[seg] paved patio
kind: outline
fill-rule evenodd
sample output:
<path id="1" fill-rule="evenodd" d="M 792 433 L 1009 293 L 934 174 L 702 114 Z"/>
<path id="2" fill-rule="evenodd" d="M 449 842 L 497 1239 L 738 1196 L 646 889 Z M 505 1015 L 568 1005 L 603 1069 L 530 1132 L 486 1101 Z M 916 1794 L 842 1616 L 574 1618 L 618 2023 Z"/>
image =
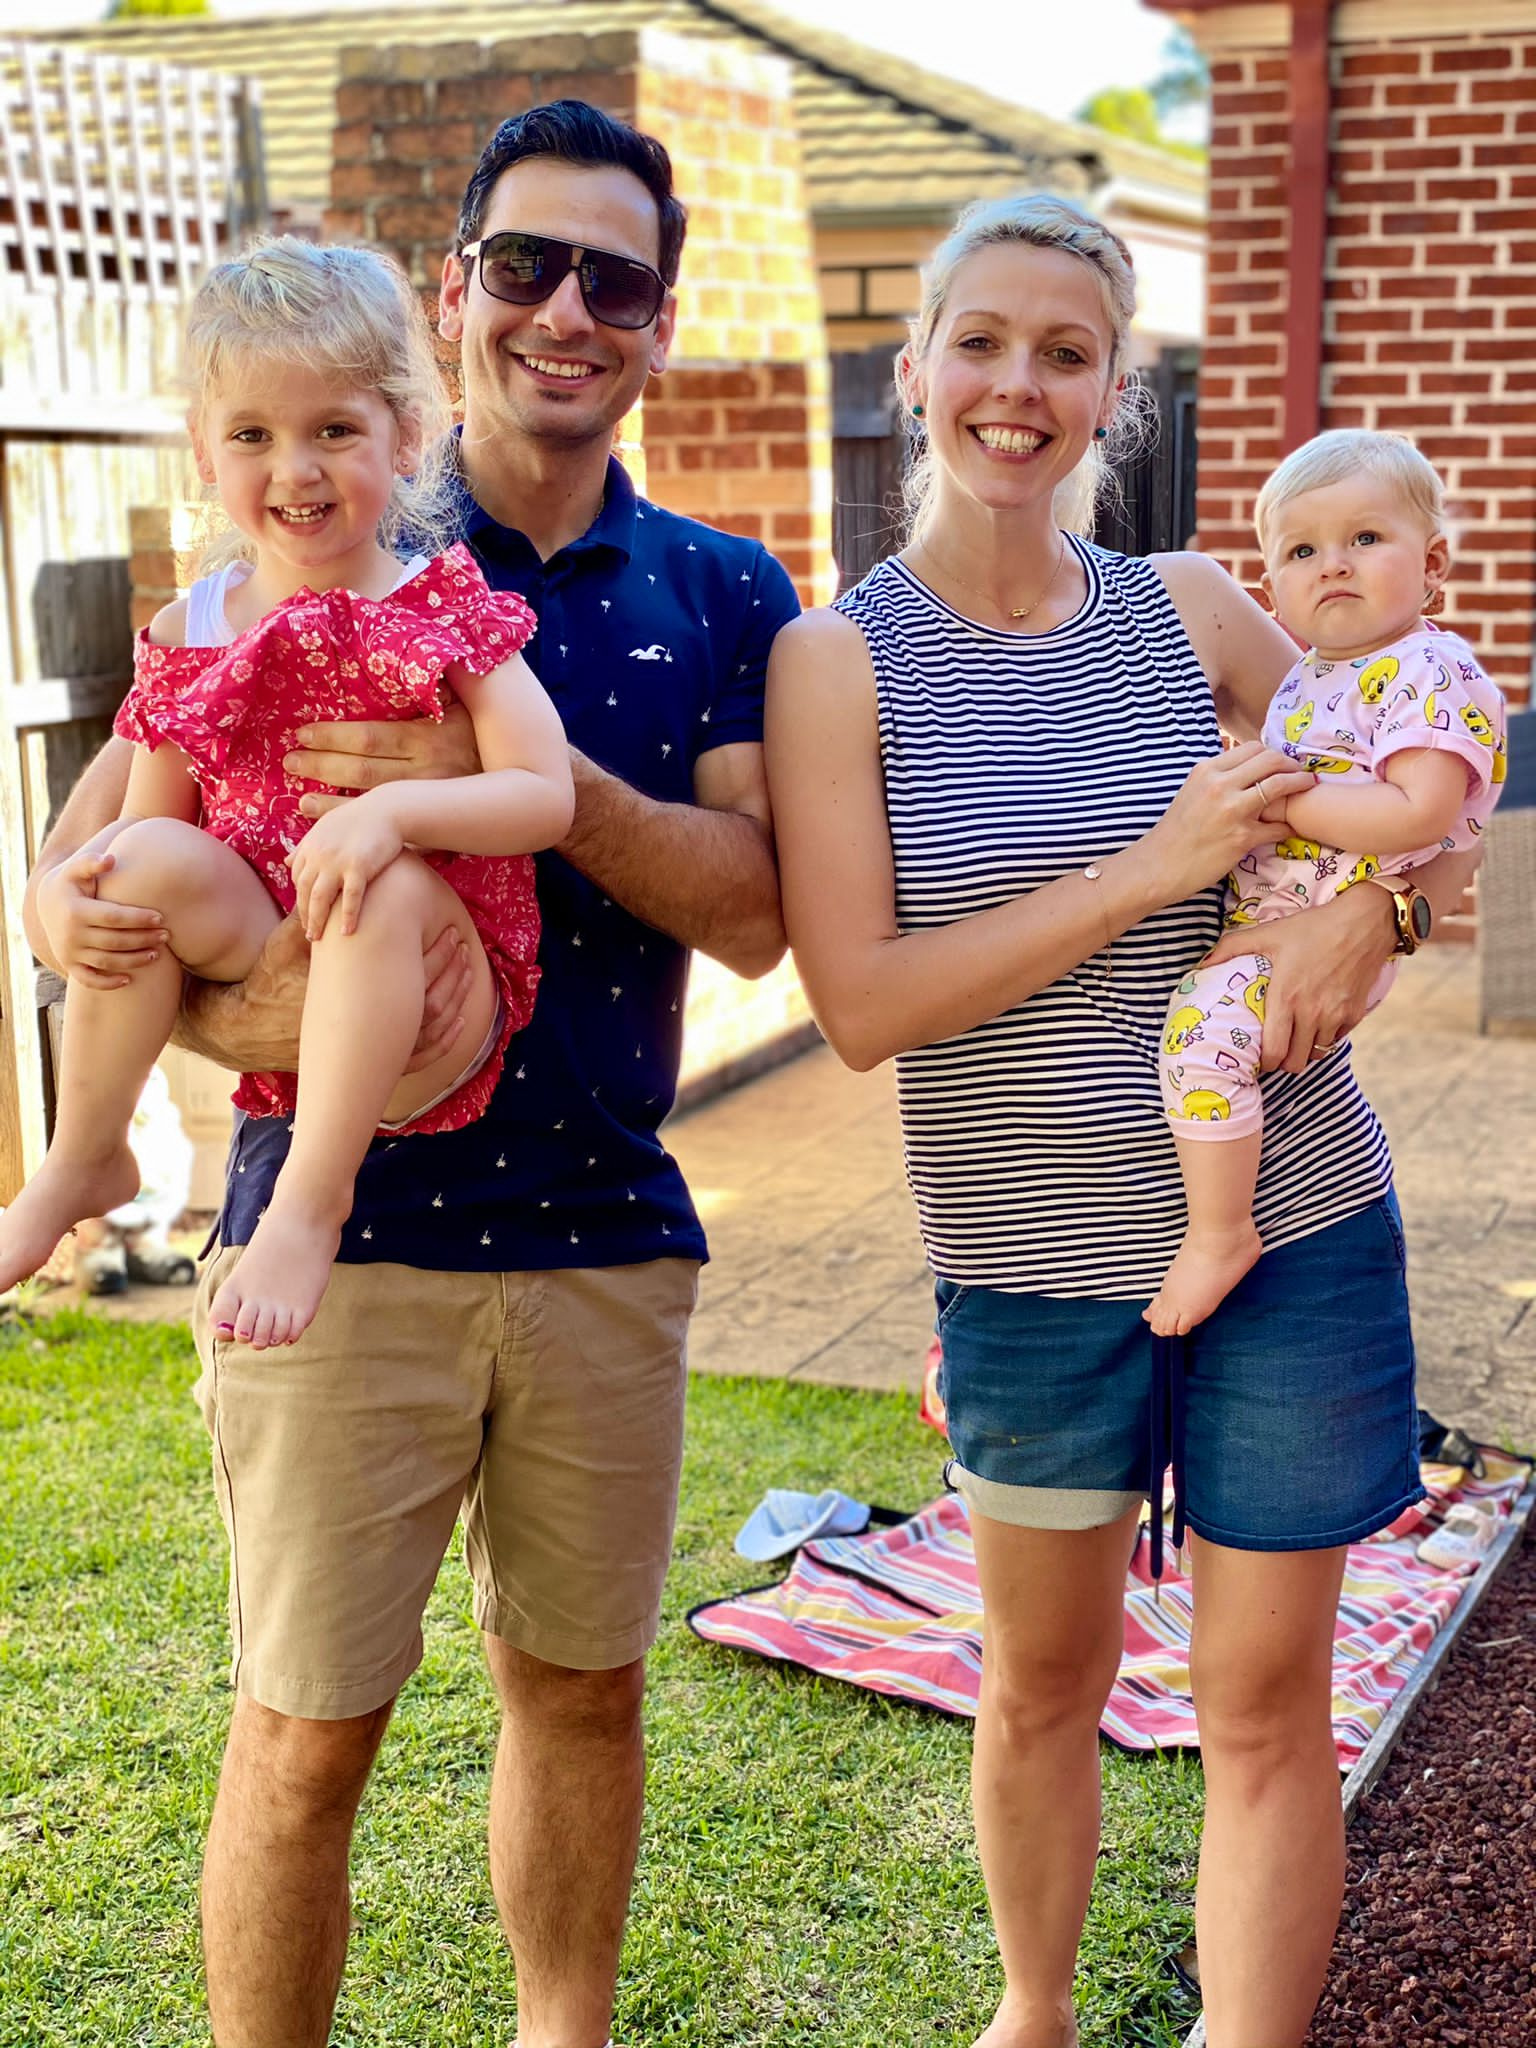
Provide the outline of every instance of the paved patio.
<path id="1" fill-rule="evenodd" d="M 894 1389 L 917 1388 L 931 1320 L 931 1292 L 902 1172 L 892 1071 L 850 1074 L 823 1048 L 680 1120 L 669 1135 L 702 1208 L 713 1249 L 690 1347 L 695 1369 Z M 1480 1037 L 1475 1028 L 1475 956 L 1470 948 L 1444 945 L 1407 964 L 1391 999 L 1355 1036 L 1357 1071 L 1390 1132 L 1409 1242 L 1422 1404 L 1482 1436 L 1536 1449 L 1536 1038 Z"/>
<path id="2" fill-rule="evenodd" d="M 668 1131 L 706 1220 L 713 1252 L 690 1345 L 697 1370 L 899 1390 L 917 1388 L 931 1320 L 930 1285 L 903 1176 L 892 1071 L 852 1074 L 822 1047 L 683 1117 Z M 1536 1038 L 1479 1037 L 1475 1028 L 1475 957 L 1469 948 L 1444 946 L 1407 965 L 1390 1002 L 1356 1034 L 1356 1068 L 1389 1129 L 1411 1250 L 1411 1277 L 1424 1406 L 1482 1436 L 1536 1449 Z M 97 1307 L 138 1320 L 187 1314 L 192 1289 L 138 1289 Z M 44 1298 L 50 1308 L 75 1298 L 62 1289 Z"/>

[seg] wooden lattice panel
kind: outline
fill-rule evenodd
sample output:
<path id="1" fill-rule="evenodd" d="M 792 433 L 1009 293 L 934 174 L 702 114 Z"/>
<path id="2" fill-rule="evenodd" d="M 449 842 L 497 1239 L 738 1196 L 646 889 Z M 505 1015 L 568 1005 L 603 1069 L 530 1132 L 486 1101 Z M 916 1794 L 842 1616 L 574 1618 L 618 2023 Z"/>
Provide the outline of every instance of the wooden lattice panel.
<path id="1" fill-rule="evenodd" d="M 166 388 L 173 367 L 175 321 L 206 268 L 263 215 L 256 88 L 240 79 L 60 46 L 0 39 L 0 293 L 4 300 L 0 384 L 38 391 L 136 395 Z"/>

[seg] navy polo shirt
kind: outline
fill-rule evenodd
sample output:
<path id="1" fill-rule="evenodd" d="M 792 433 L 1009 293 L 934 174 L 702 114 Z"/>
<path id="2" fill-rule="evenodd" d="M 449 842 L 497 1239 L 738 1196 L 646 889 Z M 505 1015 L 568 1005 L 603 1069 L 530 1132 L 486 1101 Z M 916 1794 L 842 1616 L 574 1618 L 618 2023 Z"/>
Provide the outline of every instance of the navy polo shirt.
<path id="1" fill-rule="evenodd" d="M 339 1256 L 345 1262 L 389 1261 L 436 1270 L 517 1270 L 625 1264 L 668 1255 L 704 1258 L 705 1239 L 680 1172 L 657 1135 L 676 1093 L 688 959 L 685 947 L 634 918 L 556 854 L 537 856 L 542 975 L 531 1023 L 510 1041 L 503 1077 L 484 1117 L 459 1131 L 376 1140 L 364 1161 Z M 611 460 L 602 509 L 588 532 L 544 562 L 522 532 L 500 526 L 464 491 L 462 534 L 492 587 L 522 594 L 539 620 L 525 654 L 553 701 L 572 744 L 596 763 L 659 802 L 691 803 L 695 762 L 714 746 L 761 741 L 766 660 L 777 630 L 799 610 L 788 574 L 759 543 L 727 535 L 639 500 L 622 465 Z M 220 1241 L 247 1243 L 287 1151 L 287 1120 L 244 1118 L 235 1132 Z"/>

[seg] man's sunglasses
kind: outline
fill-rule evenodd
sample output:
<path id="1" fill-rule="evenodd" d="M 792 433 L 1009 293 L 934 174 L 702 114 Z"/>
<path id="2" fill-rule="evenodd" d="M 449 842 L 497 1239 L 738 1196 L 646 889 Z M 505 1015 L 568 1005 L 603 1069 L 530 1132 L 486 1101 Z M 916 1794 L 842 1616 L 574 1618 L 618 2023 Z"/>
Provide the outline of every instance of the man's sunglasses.
<path id="1" fill-rule="evenodd" d="M 466 264 L 477 259 L 482 286 L 494 297 L 514 305 L 531 306 L 550 299 L 574 268 L 585 307 L 597 321 L 612 327 L 637 331 L 654 322 L 662 307 L 668 289 L 661 275 L 646 264 L 621 255 L 526 232 L 500 232 L 467 245 L 458 253 Z"/>

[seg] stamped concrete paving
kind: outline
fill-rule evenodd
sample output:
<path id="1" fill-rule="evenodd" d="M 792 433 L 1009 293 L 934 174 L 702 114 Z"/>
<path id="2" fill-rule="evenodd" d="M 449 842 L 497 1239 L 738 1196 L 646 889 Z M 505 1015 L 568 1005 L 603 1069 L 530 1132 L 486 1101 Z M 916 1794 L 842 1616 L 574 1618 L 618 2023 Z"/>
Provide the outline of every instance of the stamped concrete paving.
<path id="1" fill-rule="evenodd" d="M 694 1369 L 893 1389 L 917 1388 L 931 1317 L 930 1286 L 903 1178 L 891 1069 L 852 1075 L 822 1048 L 679 1121 L 668 1134 L 699 1201 L 713 1244 L 689 1351 Z M 1423 1405 L 1483 1436 L 1536 1448 L 1536 1038 L 1480 1037 L 1475 1030 L 1476 962 L 1470 949 L 1446 946 L 1406 965 L 1391 1000 L 1355 1034 L 1357 1071 L 1390 1132 L 1410 1247 L 1412 1293 Z"/>

